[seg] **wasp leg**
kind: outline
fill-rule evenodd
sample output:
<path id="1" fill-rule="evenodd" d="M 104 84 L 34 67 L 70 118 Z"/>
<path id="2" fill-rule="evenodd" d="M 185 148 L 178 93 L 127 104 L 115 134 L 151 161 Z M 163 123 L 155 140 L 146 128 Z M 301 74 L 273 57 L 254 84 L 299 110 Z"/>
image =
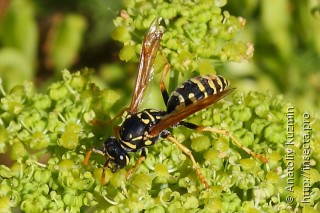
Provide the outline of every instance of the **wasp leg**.
<path id="1" fill-rule="evenodd" d="M 116 119 L 117 119 L 123 115 L 124 113 L 128 111 L 128 108 L 124 108 L 118 112 L 111 120 L 107 120 L 95 119 L 91 120 L 90 123 L 92 125 L 112 125 Z"/>
<path id="2" fill-rule="evenodd" d="M 128 112 L 129 108 L 127 107 L 122 109 L 113 117 L 115 118 L 111 119 L 112 124 L 116 119 L 117 119 L 122 116 L 125 112 Z"/>
<path id="3" fill-rule="evenodd" d="M 219 134 L 225 135 L 231 138 L 231 139 L 238 147 L 242 149 L 249 154 L 255 157 L 264 163 L 268 163 L 268 160 L 262 155 L 253 151 L 247 147 L 241 144 L 233 135 L 229 133 L 229 131 L 221 129 L 217 129 L 210 127 L 199 126 L 195 124 L 183 121 L 182 120 L 179 124 L 191 129 L 198 131 L 204 131 L 211 132 Z"/>
<path id="4" fill-rule="evenodd" d="M 169 71 L 170 69 L 170 65 L 171 64 L 167 63 L 164 68 L 160 81 L 160 88 L 162 95 L 165 105 L 167 105 L 168 99 L 169 99 L 169 95 L 165 85 L 164 83 L 164 79 Z"/>
<path id="5" fill-rule="evenodd" d="M 125 175 L 125 178 L 128 179 L 131 174 L 137 169 L 146 158 L 147 155 L 146 152 L 145 148 L 142 148 L 141 155 L 138 159 L 133 167 L 130 170 L 129 169 Z"/>
<path id="6" fill-rule="evenodd" d="M 196 172 L 200 181 L 204 184 L 207 189 L 209 188 L 209 185 L 207 181 L 204 176 L 200 170 L 200 169 L 192 154 L 191 150 L 190 150 L 186 147 L 180 143 L 170 134 L 169 134 L 164 137 L 166 138 L 174 143 L 187 155 L 188 155 L 191 160 L 195 170 L 196 170 Z"/>
<path id="7" fill-rule="evenodd" d="M 92 148 L 87 151 L 84 159 L 83 162 L 84 165 L 88 165 L 89 164 L 89 160 L 91 156 L 92 152 L 99 154 L 104 156 L 105 154 L 105 152 L 101 150 L 94 147 Z M 101 181 L 102 185 L 105 185 L 106 182 L 105 177 L 105 169 L 107 168 L 108 162 L 108 161 L 104 164 L 101 178 Z"/>
<path id="8" fill-rule="evenodd" d="M 101 182 L 102 185 L 105 185 L 106 184 L 105 173 L 106 168 L 108 168 L 108 162 L 109 164 L 108 160 L 107 160 L 104 165 L 102 169 Z"/>
<path id="9" fill-rule="evenodd" d="M 105 154 L 105 152 L 101 150 L 94 147 L 92 148 L 87 151 L 84 159 L 83 162 L 84 165 L 88 165 L 90 157 L 91 157 L 92 152 L 99 154 L 104 156 Z"/>
<path id="10" fill-rule="evenodd" d="M 120 138 L 119 134 L 120 126 L 114 126 L 113 129 L 115 137 L 118 139 Z"/>

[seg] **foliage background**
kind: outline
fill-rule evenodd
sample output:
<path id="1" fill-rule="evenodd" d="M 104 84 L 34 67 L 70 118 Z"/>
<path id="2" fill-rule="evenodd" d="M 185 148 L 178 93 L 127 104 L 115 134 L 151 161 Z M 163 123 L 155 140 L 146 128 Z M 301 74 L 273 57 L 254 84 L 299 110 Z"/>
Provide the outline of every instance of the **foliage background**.
<path id="1" fill-rule="evenodd" d="M 33 0 L 18 0 L 10 1 L 2 0 L 0 4 L 0 75 L 5 91 L 9 91 L 14 85 L 21 84 L 26 80 L 30 80 L 35 83 L 37 91 L 45 91 L 47 85 L 61 78 L 61 69 L 75 70 L 87 67 L 95 69 L 94 81 L 102 88 L 108 87 L 114 90 L 122 97 L 130 97 L 132 90 L 136 71 L 137 61 L 134 57 L 127 61 L 120 61 L 122 44 L 113 40 L 114 26 L 113 21 L 119 14 L 124 5 L 131 5 L 129 0 L 119 1 L 97 0 L 90 1 L 82 0 L 64 2 Z M 318 118 L 320 102 L 318 96 L 319 92 L 320 68 L 320 6 L 318 1 L 280 0 L 243 0 L 226 2 L 222 0 L 220 4 L 234 16 L 240 16 L 246 19 L 246 25 L 236 39 L 248 41 L 254 44 L 254 54 L 253 59 L 246 62 L 230 62 L 216 63 L 214 69 L 219 73 L 223 71 L 223 75 L 233 83 L 238 92 L 247 91 L 258 91 L 284 95 L 285 101 L 289 101 L 302 110 L 311 112 L 312 116 Z M 117 109 L 127 105 L 129 98 L 120 98 L 118 102 L 110 109 L 111 115 L 117 113 Z M 1 155 L 1 162 L 11 165 L 6 156 Z M 141 34 L 134 37 L 137 43 L 141 43 Z M 161 97 L 159 103 L 152 103 L 153 107 L 161 106 Z M 158 90 L 157 84 L 151 86 Z M 156 72 L 155 79 L 160 78 Z"/>
<path id="2" fill-rule="evenodd" d="M 6 90 L 27 79 L 32 80 L 41 88 L 49 81 L 60 76 L 60 69 L 65 68 L 73 70 L 80 68 L 87 67 L 95 69 L 97 73 L 97 79 L 101 80 L 101 85 L 109 85 L 130 94 L 131 83 L 127 88 L 119 87 L 119 82 L 131 81 L 127 74 L 134 79 L 135 64 L 121 62 L 118 57 L 121 44 L 111 39 L 111 34 L 114 28 L 113 21 L 123 7 L 121 1 L 94 0 L 90 3 L 84 0 L 63 2 L 28 0 L 17 0 L 13 1 L 2 1 L 0 15 L 1 19 L 0 30 L 0 73 Z M 320 76 L 319 67 L 320 42 L 319 1 L 279 0 L 264 1 L 252 0 L 229 1 L 231 2 L 220 1 L 222 5 L 226 4 L 223 8 L 235 16 L 240 16 L 246 19 L 246 26 L 240 33 L 237 39 L 243 39 L 254 43 L 254 57 L 250 62 L 238 63 L 225 63 L 216 70 L 222 69 L 225 75 L 240 91 L 245 90 L 270 91 L 274 93 L 283 94 L 292 102 L 304 109 L 315 111 L 320 107 L 318 95 L 320 89 L 319 84 Z M 131 1 L 125 1 L 126 5 Z M 123 72 L 119 72 L 122 68 Z"/>

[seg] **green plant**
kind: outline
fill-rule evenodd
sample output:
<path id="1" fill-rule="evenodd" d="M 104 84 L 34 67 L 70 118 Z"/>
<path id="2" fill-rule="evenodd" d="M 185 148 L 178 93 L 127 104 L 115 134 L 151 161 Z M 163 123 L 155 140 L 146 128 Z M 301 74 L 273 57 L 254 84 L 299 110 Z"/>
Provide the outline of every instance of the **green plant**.
<path id="1" fill-rule="evenodd" d="M 127 212 L 134 211 L 161 212 L 206 212 L 210 211 L 235 212 L 291 212 L 295 211 L 314 212 L 319 211 L 319 167 L 320 153 L 315 147 L 319 146 L 320 134 L 316 131 L 320 126 L 320 121 L 315 116 L 305 117 L 307 113 L 295 108 L 291 118 L 293 106 L 280 95 L 265 94 L 258 92 L 241 93 L 237 92 L 209 108 L 194 114 L 187 119 L 194 123 L 228 130 L 242 143 L 257 152 L 265 155 L 269 160 L 269 164 L 263 164 L 232 144 L 228 137 L 209 133 L 198 133 L 181 127 L 172 129 L 173 135 L 191 149 L 204 175 L 211 185 L 210 190 L 204 190 L 193 169 L 190 160 L 173 144 L 165 140 L 157 143 L 149 148 L 146 161 L 126 181 L 125 174 L 127 169 L 133 165 L 140 153 L 132 153 L 129 167 L 114 173 L 107 169 L 106 174 L 107 185 L 102 186 L 100 181 L 104 159 L 93 154 L 90 165 L 86 167 L 82 164 L 85 152 L 93 146 L 101 147 L 105 138 L 113 134 L 112 126 L 103 124 L 91 125 L 94 119 L 107 120 L 113 117 L 119 110 L 117 101 L 130 96 L 111 89 L 101 89 L 94 83 L 91 71 L 85 70 L 72 74 L 64 69 L 62 73 L 62 80 L 52 83 L 45 94 L 37 92 L 31 82 L 16 86 L 8 92 L 1 87 L 2 97 L 0 105 L 0 152 L 8 154 L 13 162 L 9 165 L 0 164 L 0 211 L 6 212 L 11 210 L 20 209 L 26 212 L 44 212 L 89 211 L 94 209 L 100 212 Z M 221 13 L 220 7 L 224 5 L 224 1 L 194 1 L 201 4 L 195 4 L 191 1 L 175 1 L 169 2 L 163 1 L 146 2 L 126 1 L 127 11 L 114 21 L 117 28 L 112 36 L 124 43 L 124 48 L 120 55 L 125 60 L 136 60 L 139 47 L 146 30 L 154 17 L 162 15 L 166 26 L 166 34 L 161 44 L 162 48 L 155 65 L 156 73 L 162 68 L 164 54 L 173 66 L 170 82 L 171 89 L 183 78 L 189 78 L 194 70 L 202 74 L 214 70 L 214 66 L 226 60 L 236 60 L 249 59 L 252 53 L 251 44 L 232 40 L 236 34 L 231 29 L 240 30 L 244 19 L 232 17 L 226 12 Z M 219 44 L 212 52 L 204 52 L 196 48 L 197 42 L 204 42 L 208 29 L 193 34 L 192 26 L 204 26 L 200 23 L 210 23 L 211 18 L 216 21 L 221 30 L 208 41 L 213 42 L 217 39 Z M 308 204 L 302 203 L 305 177 L 310 179 L 310 199 Z M 293 144 L 286 145 L 289 136 L 288 117 L 294 127 L 295 139 Z M 302 173 L 300 168 L 305 168 L 305 156 L 309 157 L 310 168 L 307 173 Z M 289 174 L 294 176 L 294 187 L 287 183 Z M 287 158 L 289 148 L 295 153 L 292 158 Z M 308 120 L 312 129 L 307 133 L 306 127 Z M 293 161 L 294 168 L 291 174 L 288 168 Z M 212 17 L 208 18 L 207 10 L 213 10 Z M 310 153 L 304 148 L 306 144 L 310 145 Z M 189 11 L 191 15 L 185 14 L 180 11 Z M 205 2 L 212 5 L 204 8 Z M 309 137 L 309 144 L 305 138 L 308 133 Z M 133 35 L 139 39 L 133 42 Z M 187 45 L 179 44 L 183 40 Z M 293 203 L 287 200 L 291 196 Z M 159 77 L 155 74 L 154 82 Z"/>
<path id="2" fill-rule="evenodd" d="M 113 174 L 109 169 L 106 173 L 107 184 L 102 187 L 100 180 L 104 158 L 94 155 L 90 166 L 84 167 L 82 163 L 85 151 L 91 146 L 101 146 L 103 139 L 112 133 L 111 126 L 91 126 L 90 121 L 104 114 L 107 119 L 115 101 L 120 98 L 117 93 L 109 89 L 101 90 L 90 82 L 90 73 L 86 71 L 73 74 L 63 71 L 63 80 L 52 84 L 45 94 L 36 93 L 31 83 L 15 87 L 1 99 L 1 153 L 8 152 L 13 163 L 10 167 L 0 165 L 0 199 L 2 211 L 19 208 L 27 212 L 62 211 L 80 211 L 94 207 L 101 211 L 141 210 L 170 211 L 181 209 L 193 211 L 205 211 L 209 209 L 225 211 L 276 211 L 280 209 L 309 208 L 300 202 L 301 197 L 302 177 L 299 170 L 295 171 L 295 193 L 286 192 L 286 139 L 287 109 L 292 106 L 285 102 L 281 96 L 276 97 L 255 92 L 244 94 L 235 93 L 231 100 L 221 102 L 190 117 L 190 121 L 198 124 L 227 129 L 245 145 L 260 153 L 264 153 L 269 160 L 267 166 L 252 158 L 232 144 L 228 137 L 208 133 L 204 134 L 181 128 L 173 129 L 173 135 L 180 141 L 194 150 L 194 154 L 203 172 L 211 185 L 210 190 L 204 190 L 195 173 L 188 158 L 173 144 L 167 141 L 160 142 L 149 149 L 147 161 L 126 181 L 124 176 L 125 169 Z M 318 168 L 314 163 L 320 160 L 320 152 L 316 149 L 309 154 L 313 165 L 310 171 L 311 189 L 311 204 L 316 205 L 319 201 L 319 191 L 317 185 L 320 179 Z M 297 140 L 294 145 L 295 153 L 295 166 L 302 167 L 301 142 L 304 132 L 297 127 L 303 127 L 303 113 L 296 109 L 295 116 L 296 136 Z M 313 148 L 319 141 L 319 133 L 313 132 L 310 142 Z M 285 196 L 292 195 L 296 201 L 294 206 L 285 202 Z M 312 118 L 310 121 L 314 129 L 319 128 L 320 120 Z M 131 154 L 131 163 L 129 167 L 133 166 L 137 154 Z M 47 158 L 44 162 L 40 162 L 44 154 Z"/>

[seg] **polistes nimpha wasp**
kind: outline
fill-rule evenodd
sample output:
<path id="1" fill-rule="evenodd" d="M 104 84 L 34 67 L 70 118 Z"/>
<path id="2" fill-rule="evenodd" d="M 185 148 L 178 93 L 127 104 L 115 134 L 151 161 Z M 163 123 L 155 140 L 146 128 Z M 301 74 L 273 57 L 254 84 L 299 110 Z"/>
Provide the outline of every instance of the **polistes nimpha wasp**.
<path id="1" fill-rule="evenodd" d="M 157 18 L 151 25 L 142 45 L 138 73 L 135 84 L 134 91 L 129 108 L 127 108 L 120 112 L 122 115 L 126 110 L 127 114 L 121 126 L 115 129 L 116 137 L 112 136 L 107 139 L 104 143 L 103 150 L 96 148 L 91 148 L 87 153 L 84 160 L 84 164 L 87 165 L 92 152 L 105 156 L 106 161 L 103 167 L 102 180 L 103 185 L 105 182 L 105 169 L 110 168 L 112 172 L 124 167 L 129 164 L 129 152 L 134 152 L 141 151 L 141 155 L 134 166 L 126 173 L 126 179 L 146 158 L 146 148 L 152 145 L 161 138 L 165 138 L 178 146 L 191 160 L 195 170 L 201 182 L 208 188 L 209 184 L 201 172 L 199 167 L 190 150 L 175 139 L 167 128 L 182 126 L 199 131 L 208 131 L 229 136 L 234 143 L 249 154 L 259 159 L 264 162 L 268 162 L 266 158 L 260 154 L 254 152 L 237 141 L 228 131 L 215 129 L 211 127 L 206 127 L 183 121 L 188 116 L 209 106 L 231 93 L 234 89 L 227 89 L 229 82 L 221 76 L 213 75 L 200 76 L 189 79 L 176 88 L 171 94 L 168 93 L 164 83 L 164 79 L 170 69 L 170 64 L 166 65 L 160 80 L 160 87 L 163 99 L 166 106 L 166 110 L 146 109 L 139 111 L 139 107 L 152 72 L 152 68 L 157 52 L 159 48 L 161 39 L 164 32 L 163 28 L 160 24 L 161 18 Z"/>

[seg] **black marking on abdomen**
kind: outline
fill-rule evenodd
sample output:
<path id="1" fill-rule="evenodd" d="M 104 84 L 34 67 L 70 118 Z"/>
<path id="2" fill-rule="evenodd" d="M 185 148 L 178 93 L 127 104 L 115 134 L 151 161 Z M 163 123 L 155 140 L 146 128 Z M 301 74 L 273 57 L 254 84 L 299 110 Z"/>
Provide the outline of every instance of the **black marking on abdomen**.
<path id="1" fill-rule="evenodd" d="M 186 81 L 176 88 L 171 94 L 168 101 L 167 106 L 167 113 L 169 113 L 180 108 L 187 106 L 204 98 L 212 95 L 222 91 L 229 85 L 229 82 L 221 76 L 213 75 L 207 75 L 205 76 L 198 76 L 190 79 Z"/>

